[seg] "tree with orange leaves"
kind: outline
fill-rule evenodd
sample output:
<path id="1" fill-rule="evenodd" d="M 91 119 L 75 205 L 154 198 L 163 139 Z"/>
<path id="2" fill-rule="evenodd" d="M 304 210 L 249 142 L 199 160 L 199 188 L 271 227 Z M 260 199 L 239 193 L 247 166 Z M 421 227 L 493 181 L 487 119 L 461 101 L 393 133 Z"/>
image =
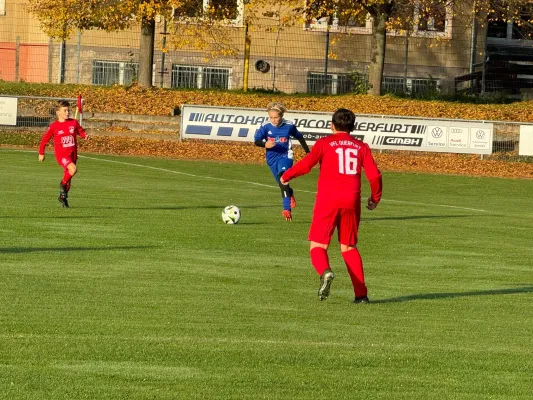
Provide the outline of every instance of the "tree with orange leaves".
<path id="1" fill-rule="evenodd" d="M 532 30 L 527 28 L 533 27 L 533 0 L 361 0 L 355 1 L 341 0 L 253 0 L 249 4 L 255 4 L 255 10 L 263 9 L 263 15 L 274 16 L 282 4 L 284 11 L 290 8 L 290 13 L 283 20 L 288 24 L 316 19 L 323 19 L 330 23 L 336 18 L 340 25 L 342 20 L 356 20 L 363 21 L 369 16 L 373 22 L 371 51 L 369 69 L 368 73 L 370 86 L 369 93 L 375 95 L 381 95 L 387 36 L 387 32 L 392 30 L 402 33 L 412 32 L 415 28 L 422 27 L 430 21 L 437 21 L 437 16 L 445 15 L 445 20 L 439 19 L 439 23 L 445 24 L 455 17 L 460 17 L 466 22 L 462 29 L 471 28 L 474 23 L 483 29 L 489 24 L 513 22 L 525 32 L 523 39 L 531 39 Z"/>
<path id="2" fill-rule="evenodd" d="M 138 84 L 143 87 L 150 87 L 152 83 L 152 69 L 154 49 L 156 19 L 160 17 L 177 22 L 170 27 L 170 33 L 178 32 L 179 23 L 184 25 L 188 23 L 193 27 L 198 38 L 202 38 L 204 33 L 208 38 L 197 40 L 194 45 L 204 49 L 212 42 L 210 38 L 216 38 L 222 53 L 232 51 L 225 49 L 223 42 L 224 36 L 221 32 L 213 33 L 217 26 L 226 19 L 231 19 L 235 17 L 235 8 L 231 6 L 231 1 L 218 1 L 216 6 L 205 7 L 203 0 L 61 0 L 28 0 L 29 11 L 39 19 L 43 31 L 51 37 L 62 40 L 66 40 L 77 30 L 82 30 L 98 29 L 108 31 L 116 31 L 126 29 L 136 24 L 140 24 L 141 30 L 139 58 L 139 69 Z M 173 43 L 180 44 L 178 37 Z"/>

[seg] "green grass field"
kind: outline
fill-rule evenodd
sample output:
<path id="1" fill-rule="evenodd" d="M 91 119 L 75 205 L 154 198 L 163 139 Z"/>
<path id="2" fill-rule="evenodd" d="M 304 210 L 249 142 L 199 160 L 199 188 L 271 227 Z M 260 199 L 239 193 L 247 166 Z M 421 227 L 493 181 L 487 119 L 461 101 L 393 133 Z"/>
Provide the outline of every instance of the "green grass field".
<path id="1" fill-rule="evenodd" d="M 293 181 L 298 203 L 292 224 L 281 218 L 280 195 L 266 166 L 94 155 L 83 155 L 70 195 L 71 209 L 62 209 L 56 199 L 61 171 L 50 152 L 44 164 L 37 161 L 37 153 L 6 149 L 0 150 L 0 399 L 496 399 L 524 399 L 533 397 L 533 180 L 513 180 L 384 172 L 384 200 L 374 212 L 363 211 L 359 247 L 363 257 L 371 305 L 353 305 L 351 285 L 336 242 L 330 248 L 330 259 L 336 275 L 329 300 L 320 303 L 317 298 L 318 279 L 309 261 L 307 235 L 314 197 L 317 172 Z M 236 203 L 244 214 L 238 226 L 223 225 L 220 215 L 223 206 Z"/>

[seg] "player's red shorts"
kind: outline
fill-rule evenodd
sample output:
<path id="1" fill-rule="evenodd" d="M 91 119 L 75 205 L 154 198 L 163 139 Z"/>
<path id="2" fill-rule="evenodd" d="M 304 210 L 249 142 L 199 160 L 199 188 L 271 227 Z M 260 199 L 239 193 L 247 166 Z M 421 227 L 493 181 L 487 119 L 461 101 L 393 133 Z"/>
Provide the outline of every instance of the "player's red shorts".
<path id="1" fill-rule="evenodd" d="M 339 243 L 348 246 L 356 246 L 358 238 L 358 227 L 360 219 L 360 201 L 357 208 L 336 208 L 330 209 L 320 208 L 315 206 L 313 217 L 309 233 L 308 240 L 323 244 L 329 244 L 335 228 L 337 227 Z"/>
<path id="2" fill-rule="evenodd" d="M 56 161 L 57 161 L 59 165 L 65 168 L 71 163 L 72 163 L 76 164 L 77 160 L 77 152 L 78 151 L 74 150 L 70 152 L 55 153 Z"/>

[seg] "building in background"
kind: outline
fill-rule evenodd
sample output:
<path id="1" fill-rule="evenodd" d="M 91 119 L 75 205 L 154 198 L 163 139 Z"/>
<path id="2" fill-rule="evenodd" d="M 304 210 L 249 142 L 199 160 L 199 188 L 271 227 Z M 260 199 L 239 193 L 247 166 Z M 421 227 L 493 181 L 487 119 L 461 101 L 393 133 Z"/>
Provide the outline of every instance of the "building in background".
<path id="1" fill-rule="evenodd" d="M 384 90 L 390 92 L 422 92 L 436 90 L 450 92 L 458 89 L 470 91 L 517 90 L 528 87 L 533 80 L 529 62 L 533 59 L 532 42 L 520 27 L 503 21 L 489 25 L 488 29 L 472 29 L 470 17 L 455 17 L 445 7 L 432 15 L 421 15 L 417 26 L 410 33 L 389 32 L 385 57 Z M 369 63 L 372 26 L 372 19 L 361 22 L 332 20 L 329 27 L 323 19 L 288 27 L 279 27 L 277 20 L 264 18 L 248 27 L 250 42 L 250 62 L 248 88 L 291 93 L 315 93 L 342 94 L 364 89 L 367 67 Z M 15 81 L 112 85 L 130 85 L 137 77 L 140 32 L 138 28 L 109 33 L 95 30 L 80 32 L 64 43 L 49 39 L 40 29 L 38 21 L 26 12 L 23 0 L 0 0 L 0 80 Z M 235 0 L 235 18 L 227 27 L 229 43 L 235 54 L 211 58 L 208 53 L 191 47 L 163 52 L 160 45 L 167 37 L 166 26 L 179 21 L 157 21 L 153 85 L 167 88 L 238 89 L 243 87 L 244 69 L 245 28 L 242 17 L 244 8 L 242 0 Z M 217 0 L 203 0 L 207 3 Z"/>
<path id="2" fill-rule="evenodd" d="M 48 37 L 41 31 L 37 20 L 29 18 L 21 0 L 0 0 L 0 79 L 6 81 L 46 82 L 53 81 L 50 75 L 51 67 L 51 61 L 50 55 L 51 43 Z"/>

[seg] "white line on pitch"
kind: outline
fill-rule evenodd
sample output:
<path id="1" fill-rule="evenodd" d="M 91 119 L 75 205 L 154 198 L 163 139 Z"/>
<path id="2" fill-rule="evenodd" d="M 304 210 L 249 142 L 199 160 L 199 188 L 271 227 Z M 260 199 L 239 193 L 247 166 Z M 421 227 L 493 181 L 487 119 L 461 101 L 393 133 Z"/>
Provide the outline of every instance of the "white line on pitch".
<path id="1" fill-rule="evenodd" d="M 244 183 L 251 185 L 272 188 L 278 188 L 278 186 L 271 185 L 254 182 L 244 181 L 224 178 L 220 178 L 202 175 L 198 175 L 194 174 L 171 170 L 163 168 L 150 166 L 122 161 L 112 160 L 102 158 L 79 155 L 79 157 L 93 160 L 119 164 L 144 168 L 186 176 L 197 178 L 225 181 L 230 181 Z M 488 210 L 449 205 L 437 204 L 421 203 L 409 201 L 386 199 L 381 200 L 386 202 L 406 204 L 423 206 L 447 208 L 479 212 L 488 212 Z M 8 151 L 34 153 L 34 151 L 23 150 L 5 149 Z M 300 189 L 297 190 L 300 192 L 314 194 L 316 194 L 316 191 L 311 191 Z"/>
<path id="2" fill-rule="evenodd" d="M 449 205 L 433 204 L 421 203 L 409 201 L 394 200 L 388 199 L 383 199 L 383 201 L 390 202 L 406 204 L 425 206 L 430 206 L 441 207 L 458 209 L 465 210 L 480 212 L 488 212 L 488 210 L 487 210 L 472 208 L 457 206 Z"/>
<path id="3" fill-rule="evenodd" d="M 224 178 L 220 178 L 202 175 L 198 175 L 194 174 L 177 171 L 167 169 L 158 167 L 149 166 L 121 161 L 104 159 L 105 158 L 100 158 L 85 156 L 78 156 L 85 158 L 93 160 L 103 161 L 113 163 L 145 168 L 155 170 L 176 174 L 185 176 L 215 180 L 224 181 L 230 181 L 244 183 L 252 185 L 267 187 L 272 188 L 278 188 L 278 186 L 264 184 L 253 182 L 244 181 Z M 309 193 L 314 193 L 313 191 Z"/>
<path id="4" fill-rule="evenodd" d="M 111 160 L 100 158 L 85 156 L 79 156 L 81 157 L 89 159 L 108 162 L 145 168 L 192 177 L 224 181 L 229 181 L 231 179 L 224 178 L 219 178 L 176 171 L 162 168 L 149 166 L 121 161 Z M 431 204 L 397 200 L 383 199 L 384 202 L 389 202 L 425 206 L 430 206 L 456 209 L 480 212 L 488 212 L 487 210 L 464 207 L 459 206 L 436 204 Z M 277 186 L 246 181 L 236 180 L 231 180 L 231 181 L 271 188 L 279 188 Z M 310 193 L 311 194 L 316 194 L 316 191 L 307 191 L 309 190 L 298 189 L 298 192 Z"/>

